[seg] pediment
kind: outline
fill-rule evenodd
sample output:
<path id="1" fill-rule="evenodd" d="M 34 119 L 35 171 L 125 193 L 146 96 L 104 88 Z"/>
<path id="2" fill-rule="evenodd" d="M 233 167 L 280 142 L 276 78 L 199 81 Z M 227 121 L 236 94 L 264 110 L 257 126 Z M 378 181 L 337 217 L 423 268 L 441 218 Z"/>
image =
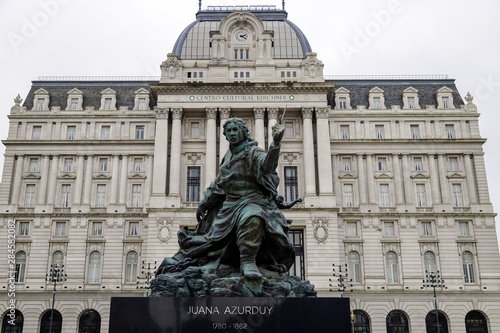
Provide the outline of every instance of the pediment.
<path id="1" fill-rule="evenodd" d="M 344 179 L 353 179 L 357 178 L 357 175 L 355 173 L 351 172 L 342 172 L 339 176 L 339 178 Z"/>
<path id="2" fill-rule="evenodd" d="M 49 92 L 46 90 L 42 88 L 39 89 L 34 92 L 35 95 L 49 95 Z"/>
<path id="3" fill-rule="evenodd" d="M 139 173 L 136 173 L 132 174 L 127 178 L 132 179 L 144 179 L 147 177 L 143 174 Z"/>
<path id="4" fill-rule="evenodd" d="M 25 179 L 39 179 L 41 178 L 39 174 L 31 173 L 27 174 L 26 174 L 22 177 Z"/>
<path id="5" fill-rule="evenodd" d="M 74 88 L 72 89 L 66 93 L 69 95 L 83 95 L 83 92 L 76 88 Z"/>
<path id="6" fill-rule="evenodd" d="M 451 93 L 454 91 L 451 88 L 444 86 L 443 87 L 437 90 L 436 93 Z"/>
<path id="7" fill-rule="evenodd" d="M 350 94 L 350 91 L 344 87 L 340 87 L 342 88 L 337 88 L 339 89 L 335 90 L 335 94 Z"/>
<path id="8" fill-rule="evenodd" d="M 101 94 L 109 94 L 107 95 L 111 94 L 116 95 L 116 91 L 114 91 L 114 90 L 110 88 L 106 88 L 105 90 L 101 91 Z"/>
<path id="9" fill-rule="evenodd" d="M 447 178 L 465 178 L 464 174 L 459 172 L 452 172 L 454 173 L 449 173 L 447 176 Z"/>
<path id="10" fill-rule="evenodd" d="M 392 178 L 392 174 L 385 172 L 380 172 L 375 175 L 375 178 L 380 179 L 378 178 L 387 179 Z"/>
<path id="11" fill-rule="evenodd" d="M 93 178 L 96 179 L 109 179 L 111 178 L 109 174 L 99 173 L 100 174 L 95 174 Z"/>
<path id="12" fill-rule="evenodd" d="M 416 179 L 414 178 L 421 179 L 428 178 L 428 175 L 426 173 L 420 172 L 414 172 L 416 173 L 412 173 L 411 178 L 412 178 Z"/>
<path id="13" fill-rule="evenodd" d="M 378 87 L 376 87 L 372 88 L 370 91 L 369 89 L 369 93 L 379 93 L 383 94 L 384 93 L 384 89 L 383 91 L 382 89 Z"/>
<path id="14" fill-rule="evenodd" d="M 404 90 L 403 89 L 403 93 L 418 93 L 418 90 L 412 87 L 409 87 Z"/>
<path id="15" fill-rule="evenodd" d="M 62 179 L 74 179 L 76 178 L 74 174 L 70 173 L 66 173 L 61 175 L 57 178 Z"/>
<path id="16" fill-rule="evenodd" d="M 144 88 L 141 88 L 137 90 L 133 93 L 137 95 L 138 94 L 143 95 L 141 94 L 149 95 L 150 92 Z"/>

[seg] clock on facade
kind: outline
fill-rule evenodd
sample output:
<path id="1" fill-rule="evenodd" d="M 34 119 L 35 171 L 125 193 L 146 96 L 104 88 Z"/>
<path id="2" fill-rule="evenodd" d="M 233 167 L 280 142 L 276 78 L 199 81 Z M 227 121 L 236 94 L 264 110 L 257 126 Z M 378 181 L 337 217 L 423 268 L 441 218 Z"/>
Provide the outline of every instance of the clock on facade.
<path id="1" fill-rule="evenodd" d="M 249 32 L 245 30 L 240 29 L 235 31 L 234 36 L 235 40 L 239 42 L 245 42 L 249 40 Z"/>

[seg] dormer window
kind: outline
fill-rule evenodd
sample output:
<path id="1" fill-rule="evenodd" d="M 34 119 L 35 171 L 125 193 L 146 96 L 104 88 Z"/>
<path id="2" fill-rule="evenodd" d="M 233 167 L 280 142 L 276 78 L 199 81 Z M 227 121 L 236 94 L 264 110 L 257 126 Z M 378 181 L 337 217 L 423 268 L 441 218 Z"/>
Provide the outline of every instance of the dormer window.
<path id="1" fill-rule="evenodd" d="M 67 92 L 68 96 L 66 110 L 82 110 L 83 108 L 83 93 L 78 89 L 74 88 Z"/>
<path id="2" fill-rule="evenodd" d="M 335 91 L 335 109 L 345 109 L 349 110 L 353 108 L 351 108 L 350 97 L 350 91 L 345 88 L 341 87 Z"/>
<path id="3" fill-rule="evenodd" d="M 418 90 L 412 87 L 409 87 L 403 91 L 403 109 L 420 109 L 419 102 Z"/>
<path id="4" fill-rule="evenodd" d="M 445 96 L 441 98 L 443 99 L 442 100 L 443 108 L 447 108 L 445 109 L 449 108 L 449 97 Z"/>
<path id="5" fill-rule="evenodd" d="M 104 101 L 104 110 L 111 110 L 111 106 L 112 100 L 111 98 L 105 98 Z"/>
<path id="6" fill-rule="evenodd" d="M 99 110 L 116 110 L 116 93 L 113 89 L 107 88 L 101 92 L 101 105 Z"/>
<path id="7" fill-rule="evenodd" d="M 384 90 L 381 89 L 377 87 L 375 87 L 369 91 L 369 109 L 374 109 L 376 110 L 385 109 L 385 105 Z"/>
<path id="8" fill-rule="evenodd" d="M 144 88 L 140 88 L 133 93 L 135 93 L 134 106 L 134 110 L 144 111 L 145 110 L 149 110 L 150 96 L 149 98 L 150 94 L 149 91 Z"/>
<path id="9" fill-rule="evenodd" d="M 34 95 L 33 106 L 32 110 L 49 110 L 49 95 L 48 91 L 42 88 L 41 88 L 34 92 Z"/>
<path id="10" fill-rule="evenodd" d="M 381 104 L 380 97 L 373 97 L 373 108 L 375 109 L 379 109 L 381 108 Z"/>
<path id="11" fill-rule="evenodd" d="M 451 109 L 455 108 L 453 104 L 453 99 L 452 94 L 453 90 L 450 88 L 446 87 L 442 87 L 436 92 L 436 96 L 438 104 L 438 109 Z"/>
<path id="12" fill-rule="evenodd" d="M 45 99 L 46 98 L 38 98 L 37 101 L 36 109 L 38 110 L 42 110 L 44 109 Z"/>

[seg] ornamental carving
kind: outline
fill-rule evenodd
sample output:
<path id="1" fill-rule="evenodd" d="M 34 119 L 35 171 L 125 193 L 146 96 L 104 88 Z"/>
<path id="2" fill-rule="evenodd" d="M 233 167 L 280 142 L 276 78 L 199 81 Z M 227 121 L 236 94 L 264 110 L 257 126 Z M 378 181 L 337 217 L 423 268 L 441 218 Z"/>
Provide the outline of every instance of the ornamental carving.
<path id="1" fill-rule="evenodd" d="M 291 165 L 296 161 L 298 160 L 298 156 L 297 153 L 287 153 L 283 155 L 283 160 L 284 162 L 288 162 Z"/>
<path id="2" fill-rule="evenodd" d="M 268 118 L 271 119 L 277 119 L 278 114 L 279 112 L 279 108 L 268 108 Z"/>
<path id="3" fill-rule="evenodd" d="M 323 108 L 317 108 L 316 111 L 316 115 L 318 119 L 328 119 L 329 117 L 329 115 L 330 107 L 325 107 Z"/>
<path id="4" fill-rule="evenodd" d="M 181 120 L 183 115 L 183 109 L 181 108 L 172 108 L 172 118 L 175 120 Z"/>
<path id="5" fill-rule="evenodd" d="M 228 108 L 220 108 L 220 118 L 223 119 L 229 119 L 230 115 L 230 110 L 232 109 Z"/>
<path id="6" fill-rule="evenodd" d="M 317 219 L 312 221 L 312 222 L 314 229 L 313 231 L 315 239 L 320 243 L 324 243 L 328 237 L 328 222 L 324 219 Z"/>
<path id="7" fill-rule="evenodd" d="M 169 113 L 169 109 L 167 108 L 162 108 L 154 107 L 155 114 L 157 118 L 167 118 L 168 120 Z"/>
<path id="8" fill-rule="evenodd" d="M 164 72 L 169 79 L 174 79 L 177 75 L 177 73 L 182 65 L 182 64 L 179 60 L 178 61 L 177 54 L 168 54 L 167 56 L 167 60 L 164 61 L 161 65 L 161 67 Z"/>
<path id="9" fill-rule="evenodd" d="M 172 230 L 173 218 L 169 217 L 170 218 L 164 217 L 159 217 L 158 219 L 157 217 L 158 233 L 158 237 L 160 241 L 166 243 L 171 238 L 172 234 Z"/>
<path id="10" fill-rule="evenodd" d="M 311 53 L 307 55 L 306 59 L 302 61 L 302 66 L 305 72 L 305 75 L 311 77 L 311 78 L 315 78 L 322 75 L 323 63 L 319 60 L 317 59 L 316 54 L 317 53 Z"/>
<path id="11" fill-rule="evenodd" d="M 313 108 L 302 108 L 301 113 L 303 119 L 312 119 L 313 112 Z"/>
<path id="12" fill-rule="evenodd" d="M 194 152 L 192 153 L 186 153 L 186 159 L 187 163 L 191 163 L 191 164 L 195 165 L 197 162 L 202 160 L 202 155 L 203 154 Z"/>
<path id="13" fill-rule="evenodd" d="M 254 115 L 255 119 L 264 119 L 265 112 L 265 108 L 254 108 Z"/>
<path id="14" fill-rule="evenodd" d="M 207 119 L 216 119 L 217 113 L 217 108 L 206 108 L 206 115 Z"/>

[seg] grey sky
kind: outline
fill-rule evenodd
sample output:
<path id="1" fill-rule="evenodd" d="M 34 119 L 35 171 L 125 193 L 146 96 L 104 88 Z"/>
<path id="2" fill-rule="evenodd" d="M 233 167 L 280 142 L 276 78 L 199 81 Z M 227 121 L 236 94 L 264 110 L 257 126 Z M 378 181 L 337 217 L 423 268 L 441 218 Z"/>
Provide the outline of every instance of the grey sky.
<path id="1" fill-rule="evenodd" d="M 455 80 L 462 97 L 470 91 L 481 114 L 480 127 L 482 136 L 488 139 L 484 147 L 490 194 L 496 212 L 500 209 L 500 174 L 494 167 L 500 165 L 500 132 L 498 128 L 500 113 L 496 105 L 500 99 L 500 67 L 497 62 L 500 49 L 500 2 L 496 0 L 480 0 L 473 2 L 462 0 L 363 0 L 343 1 L 321 0 L 288 0 L 285 5 L 290 18 L 307 36 L 313 50 L 325 64 L 325 74 L 337 75 L 342 74 L 372 75 L 381 74 L 447 74 Z M 14 98 L 18 93 L 25 99 L 32 81 L 39 76 L 90 76 L 159 75 L 159 65 L 171 51 L 178 36 L 185 27 L 194 20 L 198 5 L 198 0 L 169 1 L 165 0 L 1 0 L 0 5 L 0 63 L 2 67 L 0 82 L 0 138 L 7 138 L 8 116 Z M 212 5 L 274 5 L 281 7 L 281 0 L 204 0 L 203 8 Z M 0 162 L 3 166 L 3 155 Z"/>

